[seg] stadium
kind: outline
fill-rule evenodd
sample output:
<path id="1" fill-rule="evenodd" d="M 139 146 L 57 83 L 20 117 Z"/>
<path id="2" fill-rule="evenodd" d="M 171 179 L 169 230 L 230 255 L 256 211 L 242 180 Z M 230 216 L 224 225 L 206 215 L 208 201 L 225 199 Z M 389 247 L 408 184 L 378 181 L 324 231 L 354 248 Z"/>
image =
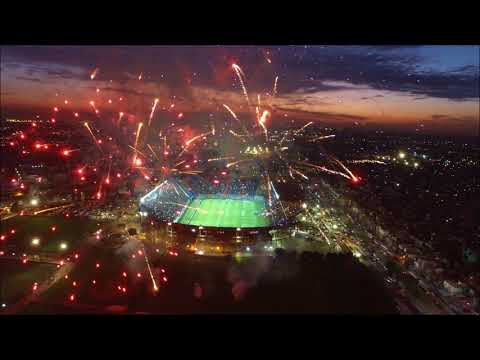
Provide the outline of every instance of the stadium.
<path id="1" fill-rule="evenodd" d="M 273 184 L 264 184 L 256 177 L 231 179 L 222 181 L 215 179 L 209 182 L 199 176 L 186 176 L 184 177 L 171 177 L 164 181 L 140 199 L 139 211 L 142 216 L 158 223 L 166 225 L 168 232 L 185 242 L 191 239 L 190 245 L 192 250 L 201 255 L 213 252 L 217 255 L 236 252 L 244 248 L 248 251 L 258 243 L 268 243 L 271 239 L 268 231 L 287 224 L 287 217 L 283 211 L 279 196 Z"/>

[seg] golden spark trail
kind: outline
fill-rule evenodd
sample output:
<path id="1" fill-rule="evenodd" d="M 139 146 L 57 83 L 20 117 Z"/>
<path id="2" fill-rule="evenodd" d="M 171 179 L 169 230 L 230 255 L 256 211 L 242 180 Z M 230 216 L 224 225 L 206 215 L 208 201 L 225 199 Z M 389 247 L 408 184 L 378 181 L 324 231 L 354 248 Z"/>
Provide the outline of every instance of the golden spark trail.
<path id="1" fill-rule="evenodd" d="M 91 105 L 94 110 L 95 114 L 98 114 L 99 112 L 99 111 L 95 106 L 95 104 L 93 100 L 88 103 Z"/>
<path id="2" fill-rule="evenodd" d="M 160 160 L 156 153 L 155 152 L 150 145 L 151 144 L 147 144 L 147 146 L 153 154 L 157 160 Z"/>
<path id="3" fill-rule="evenodd" d="M 73 152 L 79 151 L 82 149 L 78 148 L 76 149 L 66 150 L 62 153 L 64 153 L 64 155 L 68 155 Z"/>
<path id="4" fill-rule="evenodd" d="M 142 244 L 143 248 L 143 252 L 147 267 L 152 281 L 153 286 L 153 290 L 156 292 L 159 290 L 154 278 L 154 277 L 151 270 L 149 262 L 147 257 L 145 248 L 144 244 Z"/>
<path id="5" fill-rule="evenodd" d="M 382 161 L 376 160 L 363 159 L 365 160 L 350 160 L 346 162 L 350 163 L 359 164 L 368 163 L 377 164 L 386 165 L 388 164 Z"/>
<path id="6" fill-rule="evenodd" d="M 149 127 L 155 111 L 157 105 L 159 101 L 159 100 L 157 97 L 154 101 L 151 112 L 149 118 L 148 127 Z"/>
<path id="7" fill-rule="evenodd" d="M 84 122 L 84 125 L 87 129 L 93 138 L 94 141 L 97 147 L 101 150 L 101 149 L 96 138 L 91 130 L 91 128 L 90 128 L 88 123 L 86 122 Z"/>
<path id="8" fill-rule="evenodd" d="M 294 135 L 296 135 L 300 132 L 304 130 L 306 128 L 312 124 L 314 123 L 312 122 L 310 122 L 308 123 L 296 131 L 295 130 Z"/>
<path id="9" fill-rule="evenodd" d="M 124 115 L 124 114 L 125 113 L 121 112 L 119 113 L 119 117 L 117 121 L 117 126 L 119 126 L 121 120 Z"/>
<path id="10" fill-rule="evenodd" d="M 356 176 L 339 160 L 336 158 L 332 156 L 331 157 L 350 175 L 350 179 L 354 181 L 356 181 L 358 180 Z"/>
<path id="11" fill-rule="evenodd" d="M 46 209 L 45 209 L 38 211 L 34 212 L 33 214 L 35 215 L 46 212 L 51 211 L 62 208 L 70 207 L 74 205 L 75 204 L 69 204 L 67 205 L 59 206 Z"/>
<path id="12" fill-rule="evenodd" d="M 179 154 L 176 159 L 180 158 L 183 154 L 184 152 L 188 150 L 189 145 L 205 136 L 212 134 L 212 132 L 207 132 L 196 136 L 192 138 L 187 141 L 185 146 Z"/>
<path id="13" fill-rule="evenodd" d="M 138 140 L 141 129 L 143 125 L 143 122 L 140 122 L 138 125 L 136 133 L 136 137 L 134 147 L 135 149 L 137 146 Z M 136 161 L 136 151 L 138 150 L 135 150 L 133 160 L 133 164 L 135 167 Z"/>
<path id="14" fill-rule="evenodd" d="M 277 92 L 277 87 L 278 77 L 277 75 L 274 82 L 273 93 L 273 97 L 275 97 Z"/>
<path id="15" fill-rule="evenodd" d="M 210 132 L 208 132 L 198 135 L 187 141 L 186 140 L 186 145 L 187 147 L 192 143 L 205 136 L 212 134 L 211 130 Z"/>
<path id="16" fill-rule="evenodd" d="M 241 123 L 237 116 L 233 111 L 232 109 L 231 111 L 231 108 L 224 104 L 222 104 L 230 113 L 233 117 L 235 119 L 240 123 Z"/>
<path id="17" fill-rule="evenodd" d="M 306 175 L 301 172 L 297 170 L 292 167 L 290 167 L 290 169 L 302 177 L 307 180 L 309 180 L 309 179 Z"/>
<path id="18" fill-rule="evenodd" d="M 251 161 L 254 159 L 244 159 L 240 160 L 230 163 L 227 164 L 226 167 L 229 168 L 232 166 L 236 165 L 237 164 L 249 161 Z"/>
<path id="19" fill-rule="evenodd" d="M 242 76 L 245 77 L 245 76 L 242 69 L 237 65 L 236 64 L 232 64 L 232 68 L 233 68 L 236 74 L 239 79 L 240 83 L 249 107 L 250 107 L 250 101 L 249 99 L 247 90 L 243 80 Z"/>
<path id="20" fill-rule="evenodd" d="M 180 171 L 177 173 L 182 174 L 197 175 L 201 174 L 203 172 L 201 171 Z"/>
<path id="21" fill-rule="evenodd" d="M 92 73 L 91 72 L 90 78 L 91 80 L 95 79 L 96 76 L 99 70 L 98 66 L 97 69 L 96 67 Z"/>
<path id="22" fill-rule="evenodd" d="M 306 162 L 298 162 L 299 164 L 314 168 L 330 174 L 339 175 L 344 177 L 348 179 L 350 179 L 351 178 L 347 175 L 341 172 L 329 169 L 322 166 L 317 165 Z"/>
<path id="23" fill-rule="evenodd" d="M 271 182 L 270 177 L 267 171 L 267 176 L 268 192 L 269 204 L 270 208 L 272 206 L 272 202 L 271 187 Z"/>
<path id="24" fill-rule="evenodd" d="M 207 162 L 215 161 L 226 160 L 230 160 L 236 158 L 232 156 L 233 157 L 228 157 L 212 158 L 208 159 Z"/>
<path id="25" fill-rule="evenodd" d="M 264 110 L 263 114 L 262 115 L 259 120 L 259 123 L 262 128 L 263 128 L 266 140 L 267 142 L 268 140 L 268 133 L 266 125 L 265 127 L 265 123 L 266 121 L 268 116 L 270 116 L 270 112 L 268 110 Z"/>
<path id="26" fill-rule="evenodd" d="M 310 142 L 315 142 L 315 141 L 327 139 L 336 137 L 336 135 L 332 134 L 334 135 L 326 135 L 315 138 L 309 141 Z"/>
<path id="27" fill-rule="evenodd" d="M 239 138 L 245 137 L 249 135 L 241 135 L 237 133 L 232 130 L 229 130 L 230 133 L 235 136 Z"/>
<path id="28" fill-rule="evenodd" d="M 312 224 L 315 224 L 315 226 L 320 233 L 325 239 L 326 240 L 328 245 L 332 244 L 331 243 L 329 239 L 320 227 L 315 220 L 313 216 L 307 208 L 307 214 L 311 219 Z M 322 222 L 325 227 L 326 227 L 324 223 Z"/>
<path id="29" fill-rule="evenodd" d="M 136 148 L 130 145 L 127 146 L 129 147 L 135 151 L 136 152 L 140 154 L 146 158 L 147 156 L 142 152 Z"/>

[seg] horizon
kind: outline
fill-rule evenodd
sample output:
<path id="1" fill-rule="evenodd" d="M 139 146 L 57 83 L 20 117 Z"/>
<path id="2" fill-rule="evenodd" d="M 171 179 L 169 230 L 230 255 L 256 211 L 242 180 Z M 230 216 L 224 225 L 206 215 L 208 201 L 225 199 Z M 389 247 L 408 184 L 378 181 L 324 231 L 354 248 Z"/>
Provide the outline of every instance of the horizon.
<path id="1" fill-rule="evenodd" d="M 101 105 L 101 113 L 124 111 L 139 119 L 147 118 L 154 99 L 158 99 L 159 109 L 174 104 L 176 110 L 185 114 L 210 113 L 226 113 L 222 104 L 227 104 L 238 114 L 248 112 L 242 86 L 232 70 L 232 64 L 239 65 L 252 103 L 267 101 L 275 112 L 270 127 L 292 119 L 325 123 L 333 127 L 363 126 L 378 128 L 396 128 L 404 132 L 440 134 L 455 136 L 478 136 L 480 120 L 478 46 L 178 46 L 2 46 L 1 79 L 2 116 L 15 116 L 20 112 L 36 114 L 40 111 L 53 113 L 52 108 L 59 107 L 62 113 L 71 115 L 75 112 L 93 113 L 89 103 L 94 100 Z"/>

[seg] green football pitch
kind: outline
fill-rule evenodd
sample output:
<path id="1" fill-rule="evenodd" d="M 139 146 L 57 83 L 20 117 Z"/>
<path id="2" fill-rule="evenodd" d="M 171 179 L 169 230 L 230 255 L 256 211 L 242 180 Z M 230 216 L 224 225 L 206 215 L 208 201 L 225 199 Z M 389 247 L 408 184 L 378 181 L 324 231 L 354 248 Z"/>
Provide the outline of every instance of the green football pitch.
<path id="1" fill-rule="evenodd" d="M 207 227 L 244 228 L 267 227 L 271 225 L 271 218 L 263 214 L 265 210 L 265 201 L 262 197 L 248 198 L 220 198 L 204 197 L 200 195 L 193 200 L 188 207 L 179 217 L 176 222 L 181 224 L 188 225 L 203 226 Z"/>

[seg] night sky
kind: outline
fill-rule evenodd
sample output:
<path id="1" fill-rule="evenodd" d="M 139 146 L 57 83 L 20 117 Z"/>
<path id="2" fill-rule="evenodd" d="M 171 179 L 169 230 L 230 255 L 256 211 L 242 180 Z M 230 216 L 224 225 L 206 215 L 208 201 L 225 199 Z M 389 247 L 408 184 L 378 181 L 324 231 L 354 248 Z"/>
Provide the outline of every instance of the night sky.
<path id="1" fill-rule="evenodd" d="M 365 126 L 371 128 L 393 128 L 408 132 L 439 133 L 457 135 L 478 135 L 479 109 L 479 46 L 264 46 L 258 47 L 236 46 L 19 46 L 3 46 L 1 50 L 1 105 L 3 115 L 13 116 L 20 110 L 29 110 L 50 109 L 61 104 L 68 111 L 90 111 L 89 100 L 94 99 L 108 111 L 120 111 L 122 106 L 144 108 L 158 98 L 160 107 L 166 107 L 174 101 L 177 109 L 191 115 L 207 113 L 224 112 L 221 104 L 226 103 L 239 114 L 246 110 L 246 102 L 231 64 L 236 63 L 243 69 L 250 98 L 256 102 L 258 93 L 266 100 L 272 92 L 275 77 L 278 76 L 277 97 L 271 102 L 276 110 L 274 122 L 278 123 L 296 119 L 315 121 L 338 126 Z M 95 80 L 89 77 L 97 67 Z M 66 98 L 69 106 L 62 104 Z M 112 99 L 112 104 L 108 104 L 106 99 Z M 119 97 L 125 101 L 119 105 Z"/>

